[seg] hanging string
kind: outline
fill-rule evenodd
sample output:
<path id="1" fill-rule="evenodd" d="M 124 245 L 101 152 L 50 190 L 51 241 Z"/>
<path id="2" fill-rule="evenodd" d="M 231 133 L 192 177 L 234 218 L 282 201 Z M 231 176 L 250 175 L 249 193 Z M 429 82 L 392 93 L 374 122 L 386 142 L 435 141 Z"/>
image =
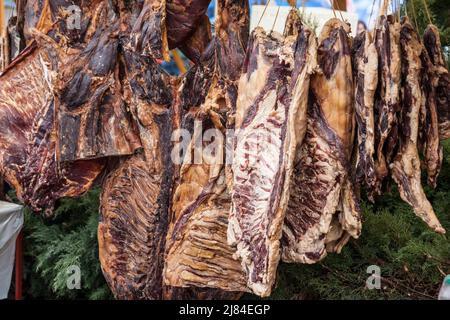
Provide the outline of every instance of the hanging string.
<path id="1" fill-rule="evenodd" d="M 433 24 L 431 17 L 426 0 L 422 0 L 425 8 L 426 14 L 428 18 L 430 24 Z"/>
<path id="2" fill-rule="evenodd" d="M 274 28 L 277 20 L 280 9 L 280 6 L 278 6 L 277 12 L 272 26 L 271 30 L 272 32 Z"/>
<path id="3" fill-rule="evenodd" d="M 258 22 L 257 27 L 259 26 L 262 19 L 265 13 L 269 3 L 270 3 L 271 0 L 268 0 L 266 3 L 262 13 L 260 17 Z"/>
<path id="4" fill-rule="evenodd" d="M 370 14 L 368 21 L 368 27 L 370 27 L 370 25 L 372 17 L 375 4 L 376 0 L 373 0 Z"/>
<path id="5" fill-rule="evenodd" d="M 413 16 L 414 22 L 416 29 L 417 32 L 419 30 L 417 21 L 415 8 L 414 3 L 414 1 L 411 1 L 412 7 Z"/>
<path id="6" fill-rule="evenodd" d="M 337 8 L 341 17 L 341 20 L 344 21 L 344 19 L 342 13 L 342 12 L 339 5 L 339 1 L 335 0 L 334 3 L 336 3 Z"/>
<path id="7" fill-rule="evenodd" d="M 334 17 L 337 18 L 333 3 L 332 4 L 332 0 L 329 0 L 331 7 L 333 11 Z"/>

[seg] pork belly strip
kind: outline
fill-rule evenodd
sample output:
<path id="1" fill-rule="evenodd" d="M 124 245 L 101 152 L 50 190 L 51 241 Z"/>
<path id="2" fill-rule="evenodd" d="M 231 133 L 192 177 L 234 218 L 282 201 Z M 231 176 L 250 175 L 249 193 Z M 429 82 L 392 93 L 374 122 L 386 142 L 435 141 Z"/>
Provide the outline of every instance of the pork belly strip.
<path id="1" fill-rule="evenodd" d="M 203 55 L 199 64 L 195 66 L 185 75 L 179 93 L 179 106 L 187 112 L 182 120 L 182 127 L 193 137 L 183 151 L 185 155 L 180 170 L 180 177 L 173 195 L 171 220 L 167 240 L 164 276 L 166 285 L 181 287 L 202 287 L 217 288 L 227 291 L 247 291 L 245 275 L 237 258 L 233 257 L 234 249 L 227 244 L 227 230 L 230 198 L 225 181 L 225 139 L 228 112 L 235 108 L 236 100 L 236 84 L 233 80 L 239 76 L 244 55 L 246 42 L 241 40 L 248 38 L 249 14 L 247 1 L 220 1 L 216 26 L 216 34 L 212 42 Z"/>
<path id="2" fill-rule="evenodd" d="M 419 155 L 417 147 L 418 141 L 419 119 L 419 115 L 423 97 L 420 85 L 420 76 L 422 65 L 420 58 L 422 47 L 417 33 L 406 18 L 402 22 L 400 37 L 402 60 L 402 99 L 400 140 L 399 151 L 396 156 L 392 165 L 392 177 L 398 185 L 401 198 L 411 205 L 416 215 L 422 219 L 428 226 L 437 232 L 442 233 L 446 233 L 438 220 L 430 203 L 427 199 L 421 184 L 421 171 Z"/>
<path id="3" fill-rule="evenodd" d="M 282 260 L 288 262 L 315 263 L 326 255 L 326 244 L 329 243 L 329 250 L 338 252 L 350 236 L 358 237 L 361 229 L 359 202 L 353 190 L 353 183 L 349 174 L 355 123 L 353 100 L 354 91 L 352 77 L 350 40 L 348 36 L 349 26 L 336 19 L 331 19 L 325 25 L 320 36 L 317 57 L 319 72 L 312 76 L 308 101 L 308 118 L 306 135 L 303 144 L 298 150 L 298 157 L 294 166 L 290 195 L 283 232 Z"/>
<path id="4" fill-rule="evenodd" d="M 367 32 L 361 32 L 354 40 L 352 52 L 353 64 L 353 72 L 355 84 L 355 96 L 354 100 L 356 116 L 357 132 L 356 162 L 355 166 L 356 182 L 366 188 L 369 197 L 372 202 L 374 201 L 373 197 L 374 189 L 376 185 L 376 176 L 374 164 L 375 125 L 374 120 L 374 97 L 378 82 L 378 58 L 375 46 Z"/>
<path id="5" fill-rule="evenodd" d="M 439 31 L 435 25 L 429 25 L 423 35 L 423 42 L 428 53 L 432 64 L 435 66 L 435 71 L 439 78 L 436 89 L 436 96 L 437 112 L 439 124 L 440 139 L 442 140 L 450 138 L 450 74 L 446 66 L 441 44 Z"/>
<path id="6" fill-rule="evenodd" d="M 439 128 L 439 122 L 437 108 L 437 101 L 436 92 L 439 82 L 439 73 L 431 62 L 428 53 L 422 45 L 422 51 L 420 57 L 422 65 L 421 75 L 421 86 L 422 96 L 419 123 L 418 143 L 419 151 L 423 156 L 423 160 L 427 173 L 427 178 L 428 184 L 435 189 L 437 183 L 437 179 L 441 169 L 443 158 L 443 148 L 440 143 Z"/>
<path id="7" fill-rule="evenodd" d="M 81 195 L 89 189 L 102 170 L 104 165 L 103 161 L 79 161 L 69 164 L 58 164 L 56 160 L 56 129 L 54 124 L 55 102 L 52 92 L 53 70 L 60 62 L 43 48 L 39 47 L 36 43 L 31 43 L 19 56 L 0 76 L 0 150 L 0 173 L 9 184 L 14 188 L 19 199 L 36 211 L 45 210 L 45 214 L 50 215 L 56 200 L 63 197 L 73 197 Z"/>
<path id="8" fill-rule="evenodd" d="M 263 296 L 270 295 L 275 279 L 280 255 L 280 241 L 285 211 L 289 195 L 290 178 L 297 144 L 301 144 L 305 132 L 307 95 L 310 75 L 315 66 L 315 57 L 316 43 L 311 31 L 302 26 L 295 34 L 284 37 L 274 32 L 267 35 L 262 28 L 255 29 L 252 34 L 244 67 L 244 72 L 239 81 L 238 101 L 236 115 L 236 127 L 232 168 L 233 182 L 231 193 L 232 204 L 228 229 L 228 240 L 231 245 L 236 246 L 236 252 L 246 273 L 248 287 L 256 294 Z"/>
<path id="9" fill-rule="evenodd" d="M 374 107 L 375 131 L 375 166 L 377 181 L 375 188 L 369 191 L 369 196 L 372 198 L 377 195 L 381 194 L 381 190 L 384 179 L 388 176 L 389 170 L 389 164 L 392 162 L 395 151 L 398 138 L 398 128 L 397 113 L 399 112 L 400 80 L 400 74 L 401 70 L 399 41 L 400 25 L 395 20 L 393 16 L 380 15 L 378 25 L 375 31 L 375 44 L 378 55 L 379 85 L 378 85 Z"/>

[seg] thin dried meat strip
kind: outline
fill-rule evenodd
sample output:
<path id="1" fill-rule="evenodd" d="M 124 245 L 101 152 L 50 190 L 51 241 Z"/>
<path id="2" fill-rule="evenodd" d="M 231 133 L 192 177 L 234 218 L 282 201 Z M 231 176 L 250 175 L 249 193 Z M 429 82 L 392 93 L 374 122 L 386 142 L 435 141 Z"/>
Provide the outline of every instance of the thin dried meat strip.
<path id="1" fill-rule="evenodd" d="M 392 165 L 392 177 L 398 185 L 401 198 L 413 207 L 415 214 L 423 220 L 431 228 L 437 232 L 442 233 L 446 233 L 438 220 L 430 203 L 427 199 L 421 184 L 421 171 L 419 155 L 417 147 L 418 143 L 419 119 L 419 115 L 423 98 L 420 85 L 420 76 L 422 65 L 420 58 L 422 47 L 417 33 L 406 18 L 402 22 L 400 38 L 402 57 L 402 105 L 401 114 L 400 147 Z"/>
<path id="2" fill-rule="evenodd" d="M 376 98 L 374 108 L 375 126 L 375 167 L 377 178 L 376 186 L 373 190 L 369 190 L 370 196 L 372 198 L 377 195 L 381 194 L 381 190 L 384 179 L 389 175 L 389 166 L 394 156 L 398 139 L 398 122 L 397 115 L 400 109 L 400 79 L 401 67 L 399 35 L 400 33 L 400 24 L 396 22 L 393 16 L 380 15 L 378 25 L 375 31 L 375 45 L 378 53 L 379 85 L 377 89 Z"/>
<path id="3" fill-rule="evenodd" d="M 439 123 L 439 131 L 441 140 L 450 138 L 450 74 L 446 66 L 443 55 L 439 32 L 436 26 L 430 24 L 425 31 L 423 37 L 423 42 L 428 53 L 431 61 L 439 78 L 436 90 L 436 97 L 437 111 Z"/>
<path id="4" fill-rule="evenodd" d="M 374 161 L 375 134 L 374 111 L 374 99 L 375 93 L 378 83 L 378 57 L 375 45 L 371 40 L 368 32 L 362 32 L 354 39 L 353 48 L 353 69 L 355 85 L 355 105 L 357 129 L 357 140 L 355 172 L 356 176 L 356 182 L 360 185 L 364 185 L 368 192 L 369 199 L 373 202 L 373 192 L 376 185 L 376 177 Z"/>

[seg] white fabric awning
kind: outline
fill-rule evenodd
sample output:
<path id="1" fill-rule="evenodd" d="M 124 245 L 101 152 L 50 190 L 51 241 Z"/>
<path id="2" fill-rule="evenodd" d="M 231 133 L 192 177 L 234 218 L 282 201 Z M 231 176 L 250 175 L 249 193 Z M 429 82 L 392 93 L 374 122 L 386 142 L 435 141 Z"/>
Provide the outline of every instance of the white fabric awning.
<path id="1" fill-rule="evenodd" d="M 6 202 L 0 201 L 0 299 L 7 299 L 8 293 L 10 287 L 15 255 L 15 241 L 23 225 L 23 207 L 19 205 Z"/>

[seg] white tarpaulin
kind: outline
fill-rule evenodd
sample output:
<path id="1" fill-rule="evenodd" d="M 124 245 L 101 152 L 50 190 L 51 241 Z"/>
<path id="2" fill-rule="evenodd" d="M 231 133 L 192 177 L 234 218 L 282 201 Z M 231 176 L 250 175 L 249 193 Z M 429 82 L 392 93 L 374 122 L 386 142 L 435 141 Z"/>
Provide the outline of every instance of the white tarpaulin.
<path id="1" fill-rule="evenodd" d="M 12 273 L 14 265 L 15 251 L 15 242 L 23 224 L 23 215 L 22 206 L 16 204 L 0 201 L 0 299 L 6 299 L 7 297 L 11 282 Z"/>

